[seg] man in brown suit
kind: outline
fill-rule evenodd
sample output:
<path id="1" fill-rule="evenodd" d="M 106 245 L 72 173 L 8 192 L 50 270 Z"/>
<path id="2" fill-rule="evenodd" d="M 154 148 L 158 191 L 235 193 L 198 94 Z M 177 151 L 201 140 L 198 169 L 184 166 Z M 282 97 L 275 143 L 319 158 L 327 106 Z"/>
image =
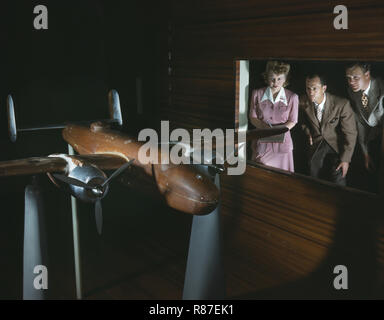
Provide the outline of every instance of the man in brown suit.
<path id="1" fill-rule="evenodd" d="M 309 161 L 310 175 L 314 177 L 327 180 L 342 185 L 346 185 L 346 177 L 356 142 L 357 133 L 355 116 L 348 100 L 325 92 L 327 88 L 325 78 L 317 74 L 311 74 L 306 77 L 306 95 L 300 99 L 300 107 L 302 115 L 301 126 L 307 136 L 309 145 Z"/>
<path id="2" fill-rule="evenodd" d="M 346 65 L 346 77 L 348 84 L 348 93 L 352 107 L 356 115 L 358 136 L 357 141 L 358 148 L 353 160 L 355 173 L 357 180 L 358 187 L 376 193 L 379 191 L 379 183 L 382 139 L 384 112 L 384 80 L 371 76 L 371 67 L 369 63 L 361 62 L 353 62 Z"/>

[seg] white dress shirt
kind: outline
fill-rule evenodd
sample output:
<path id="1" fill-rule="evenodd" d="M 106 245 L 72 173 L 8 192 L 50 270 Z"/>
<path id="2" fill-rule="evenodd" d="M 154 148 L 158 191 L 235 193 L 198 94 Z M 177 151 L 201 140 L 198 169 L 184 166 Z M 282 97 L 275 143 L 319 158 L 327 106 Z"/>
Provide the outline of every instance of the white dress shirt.
<path id="1" fill-rule="evenodd" d="M 364 90 L 363 93 L 364 93 L 368 96 L 371 85 L 371 81 L 370 79 L 369 86 L 368 85 L 367 89 Z"/>

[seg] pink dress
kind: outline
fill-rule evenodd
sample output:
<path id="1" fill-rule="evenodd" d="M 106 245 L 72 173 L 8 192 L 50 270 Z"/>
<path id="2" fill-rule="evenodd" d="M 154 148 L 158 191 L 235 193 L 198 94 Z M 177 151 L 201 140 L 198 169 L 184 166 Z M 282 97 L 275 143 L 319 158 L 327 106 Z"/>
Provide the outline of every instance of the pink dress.
<path id="1" fill-rule="evenodd" d="M 268 87 L 264 88 L 256 89 L 252 92 L 249 115 L 250 118 L 256 118 L 272 125 L 286 123 L 287 121 L 291 121 L 297 124 L 298 112 L 298 95 L 289 90 L 283 88 L 284 92 L 279 93 L 274 103 L 266 97 L 269 92 L 266 92 Z M 252 153 L 251 160 L 270 166 L 289 171 L 294 172 L 293 151 L 293 145 L 290 131 L 285 133 L 284 141 L 282 143 L 272 142 L 261 142 L 257 139 L 253 140 L 251 144 Z"/>

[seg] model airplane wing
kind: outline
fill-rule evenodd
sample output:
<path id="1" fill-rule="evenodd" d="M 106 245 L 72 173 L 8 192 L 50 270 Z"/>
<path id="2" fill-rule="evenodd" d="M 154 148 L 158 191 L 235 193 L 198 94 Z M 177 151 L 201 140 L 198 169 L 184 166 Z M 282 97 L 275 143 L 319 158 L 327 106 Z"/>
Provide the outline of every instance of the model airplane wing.
<path id="1" fill-rule="evenodd" d="M 32 175 L 34 174 L 58 172 L 63 172 L 67 170 L 68 165 L 68 161 L 61 157 L 53 155 L 49 157 L 34 157 L 23 159 L 13 160 L 0 162 L 0 176 Z M 94 165 L 101 169 L 105 170 L 118 169 L 128 161 L 127 159 L 117 155 L 105 154 L 91 154 L 87 155 L 66 156 L 72 159 L 72 161 L 85 162 L 89 164 Z"/>
<path id="2" fill-rule="evenodd" d="M 109 182 L 127 168 L 133 162 L 133 158 L 129 161 L 125 158 L 117 155 L 101 154 L 94 154 L 77 156 L 71 156 L 63 154 L 55 154 L 48 157 L 35 157 L 23 159 L 0 162 L 0 176 L 30 175 L 46 173 L 54 184 L 58 186 L 56 179 L 67 185 L 67 189 L 75 196 L 87 202 L 95 202 L 95 214 L 97 229 L 100 235 L 102 228 L 102 213 L 101 200 L 107 192 Z M 109 170 L 110 169 L 117 169 L 109 178 L 99 169 Z M 62 172 L 66 175 L 56 173 Z"/>

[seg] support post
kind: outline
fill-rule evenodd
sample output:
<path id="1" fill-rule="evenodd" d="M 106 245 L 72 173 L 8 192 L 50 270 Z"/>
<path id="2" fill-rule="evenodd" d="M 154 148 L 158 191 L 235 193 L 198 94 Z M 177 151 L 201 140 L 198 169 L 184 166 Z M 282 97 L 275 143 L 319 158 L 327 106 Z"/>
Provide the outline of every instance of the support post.
<path id="1" fill-rule="evenodd" d="M 220 218 L 220 213 L 221 201 L 215 210 L 204 216 L 194 216 L 192 225 L 187 263 L 183 293 L 183 300 L 198 300 L 225 299 L 225 288 L 224 269 L 222 255 L 222 240 Z M 216 173 L 212 177 L 220 191 L 220 175 Z M 205 173 L 209 173 L 207 166 L 202 165 L 198 165 L 199 169 L 204 171 Z"/>
<path id="2" fill-rule="evenodd" d="M 76 289 L 76 298 L 80 300 L 82 297 L 82 289 L 81 272 L 80 245 L 78 220 L 77 209 L 77 203 L 75 197 L 71 196 L 72 221 L 73 234 L 74 254 L 75 273 Z M 74 151 L 71 145 L 68 144 L 68 155 L 74 155 Z"/>
<path id="3" fill-rule="evenodd" d="M 32 184 L 26 186 L 25 191 L 25 209 L 24 232 L 23 259 L 23 300 L 43 300 L 47 298 L 48 292 L 48 260 L 43 205 L 41 191 L 38 186 L 37 177 L 34 175 Z"/>

